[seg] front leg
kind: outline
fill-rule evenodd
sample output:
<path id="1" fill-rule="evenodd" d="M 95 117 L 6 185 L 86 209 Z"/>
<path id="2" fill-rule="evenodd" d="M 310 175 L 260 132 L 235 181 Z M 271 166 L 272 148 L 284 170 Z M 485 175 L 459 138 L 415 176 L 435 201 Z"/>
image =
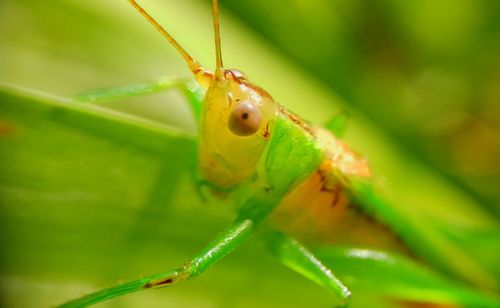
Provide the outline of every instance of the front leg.
<path id="1" fill-rule="evenodd" d="M 82 102 L 97 103 L 103 103 L 139 96 L 148 95 L 165 91 L 176 89 L 182 92 L 186 98 L 192 110 L 194 115 L 197 120 L 201 117 L 202 103 L 205 89 L 199 86 L 195 83 L 186 78 L 181 78 L 173 76 L 161 78 L 153 82 L 148 83 L 101 89 L 87 92 L 75 96 L 75 100 Z"/>
<path id="2" fill-rule="evenodd" d="M 246 240 L 252 233 L 254 229 L 255 221 L 251 219 L 239 220 L 221 234 L 189 262 L 177 269 L 121 284 L 116 286 L 101 290 L 71 301 L 59 306 L 61 308 L 68 308 L 85 307 L 99 303 L 115 297 L 138 291 L 169 286 L 194 278 L 234 250 Z"/>
<path id="3" fill-rule="evenodd" d="M 285 265 L 330 291 L 336 298 L 339 307 L 345 307 L 349 305 L 351 293 L 345 285 L 339 280 L 335 276 L 330 269 L 325 266 L 318 258 L 297 240 L 280 232 L 272 231 L 264 231 L 261 235 L 269 251 L 281 261 Z"/>
<path id="4" fill-rule="evenodd" d="M 258 190 L 255 194 L 248 198 L 243 205 L 235 222 L 235 223 L 218 236 L 189 262 L 181 268 L 118 285 L 110 288 L 95 292 L 85 296 L 66 303 L 60 306 L 65 308 L 76 307 L 84 307 L 102 302 L 109 299 L 138 291 L 169 286 L 196 277 L 237 248 L 252 234 L 255 228 L 272 210 L 279 200 L 279 196 L 275 195 L 270 195 L 267 191 Z"/>

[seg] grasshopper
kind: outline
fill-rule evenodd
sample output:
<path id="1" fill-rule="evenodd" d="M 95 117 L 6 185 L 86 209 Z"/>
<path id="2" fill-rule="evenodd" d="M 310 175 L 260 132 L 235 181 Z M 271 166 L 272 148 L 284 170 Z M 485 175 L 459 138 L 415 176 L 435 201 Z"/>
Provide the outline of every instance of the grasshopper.
<path id="1" fill-rule="evenodd" d="M 234 199 L 236 211 L 235 222 L 220 234 L 185 265 L 170 271 L 150 276 L 98 291 L 66 303 L 60 307 L 78 307 L 90 305 L 133 292 L 170 286 L 195 278 L 241 245 L 253 234 L 257 234 L 271 253 L 285 265 L 313 281 L 330 292 L 336 305 L 348 307 L 352 291 L 335 275 L 335 265 L 330 262 L 328 249 L 310 249 L 305 243 L 317 243 L 330 245 L 350 243 L 364 249 L 351 249 L 346 252 L 352 260 L 367 259 L 379 265 L 390 266 L 395 260 L 391 253 L 425 261 L 446 275 L 489 290 L 498 290 L 498 280 L 465 252 L 435 240 L 430 234 L 400 214 L 379 197 L 373 183 L 373 176 L 367 160 L 339 139 L 345 122 L 343 116 L 335 117 L 324 127 L 311 124 L 276 102 L 268 92 L 251 82 L 238 70 L 224 69 L 221 50 L 218 0 L 212 0 L 214 23 L 216 64 L 213 73 L 206 69 L 191 57 L 177 41 L 134 0 L 127 1 L 166 38 L 185 60 L 199 87 L 195 89 L 176 78 L 139 86 L 134 86 L 89 93 L 79 97 L 84 100 L 92 101 L 115 99 L 181 87 L 186 94 L 199 124 L 198 166 L 199 186 L 208 188 L 214 196 Z M 401 299 L 419 303 L 458 305 L 496 305 L 496 299 L 484 298 L 466 287 L 444 284 L 434 296 L 414 294 Z M 205 94 L 202 100 L 198 99 L 200 91 Z"/>

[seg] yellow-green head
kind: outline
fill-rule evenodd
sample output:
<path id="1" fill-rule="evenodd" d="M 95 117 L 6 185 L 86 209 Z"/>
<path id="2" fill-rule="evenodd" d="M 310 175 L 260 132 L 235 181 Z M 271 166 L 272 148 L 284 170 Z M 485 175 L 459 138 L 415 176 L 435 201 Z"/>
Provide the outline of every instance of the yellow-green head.
<path id="1" fill-rule="evenodd" d="M 211 73 L 199 65 L 162 26 L 157 23 L 135 0 L 128 0 L 177 50 L 187 63 L 198 82 L 207 89 L 203 104 L 202 118 L 200 123 L 199 162 L 201 177 L 214 186 L 222 188 L 231 188 L 246 180 L 253 174 L 256 164 L 265 148 L 266 141 L 270 139 L 273 120 L 276 116 L 278 109 L 277 105 L 266 91 L 248 81 L 242 73 L 236 70 L 223 70 L 220 41 L 218 1 L 212 1 L 213 6 L 216 60 L 215 73 Z"/>
<path id="2" fill-rule="evenodd" d="M 249 177 L 254 172 L 255 166 L 265 147 L 266 141 L 270 138 L 273 120 L 276 116 L 277 110 L 277 105 L 268 93 L 247 81 L 240 72 L 232 70 L 226 70 L 219 74 L 214 74 L 204 100 L 200 129 L 199 160 L 201 175 L 214 185 L 227 188 L 235 185 Z"/>

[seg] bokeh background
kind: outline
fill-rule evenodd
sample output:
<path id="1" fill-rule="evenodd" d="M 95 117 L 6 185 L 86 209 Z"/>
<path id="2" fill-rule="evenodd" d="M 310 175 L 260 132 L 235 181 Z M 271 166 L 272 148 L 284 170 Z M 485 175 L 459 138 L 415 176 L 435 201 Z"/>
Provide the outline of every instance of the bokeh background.
<path id="1" fill-rule="evenodd" d="M 224 203 L 203 204 L 194 192 L 189 174 L 194 162 L 196 127 L 180 93 L 165 93 L 92 107 L 68 106 L 59 102 L 85 90 L 145 82 L 167 75 L 189 76 L 184 63 L 171 47 L 124 1 L 53 1 L 6 0 L 0 1 L 0 82 L 10 85 L 0 102 L 0 305 L 7 307 L 50 306 L 122 279 L 129 279 L 180 265 L 232 220 L 232 210 Z M 341 110 L 352 116 L 345 140 L 370 159 L 377 176 L 377 184 L 398 210 L 418 219 L 474 229 L 498 230 L 500 195 L 500 2 L 487 0 L 363 1 L 305 1 L 221 0 L 223 57 L 226 66 L 244 71 L 251 79 L 268 90 L 276 100 L 314 122 L 322 123 Z M 165 291 L 137 294 L 102 305 L 108 307 L 166 306 L 221 307 L 302 307 L 312 302 L 318 306 L 328 306 L 331 298 L 314 284 L 280 266 L 253 240 L 198 280 Z M 210 68 L 214 62 L 210 2 L 198 0 L 144 1 L 144 6 L 167 27 L 195 58 Z M 10 86 L 36 90 L 40 99 L 25 98 Z M 373 302 L 373 294 L 364 293 L 353 300 L 358 307 Z"/>
<path id="2" fill-rule="evenodd" d="M 360 110 L 392 136 L 407 151 L 437 170 L 448 179 L 482 203 L 498 217 L 499 213 L 500 151 L 500 50 L 499 29 L 500 3 L 493 1 L 446 0 L 432 1 L 419 1 L 378 0 L 374 1 L 272 1 L 223 1 L 238 17 L 245 21 L 292 59 L 305 68 L 354 107 Z"/>

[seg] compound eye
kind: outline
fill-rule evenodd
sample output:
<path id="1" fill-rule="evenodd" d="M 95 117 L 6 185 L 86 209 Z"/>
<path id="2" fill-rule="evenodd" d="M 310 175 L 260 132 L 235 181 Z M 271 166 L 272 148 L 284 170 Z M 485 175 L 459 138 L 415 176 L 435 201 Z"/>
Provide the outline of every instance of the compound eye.
<path id="1" fill-rule="evenodd" d="M 248 136 L 252 135 L 256 133 L 260 127 L 261 122 L 262 118 L 260 109 L 255 104 L 248 100 L 244 100 L 236 104 L 233 108 L 230 114 L 229 119 L 228 125 L 230 130 L 235 134 L 239 136 Z"/>

